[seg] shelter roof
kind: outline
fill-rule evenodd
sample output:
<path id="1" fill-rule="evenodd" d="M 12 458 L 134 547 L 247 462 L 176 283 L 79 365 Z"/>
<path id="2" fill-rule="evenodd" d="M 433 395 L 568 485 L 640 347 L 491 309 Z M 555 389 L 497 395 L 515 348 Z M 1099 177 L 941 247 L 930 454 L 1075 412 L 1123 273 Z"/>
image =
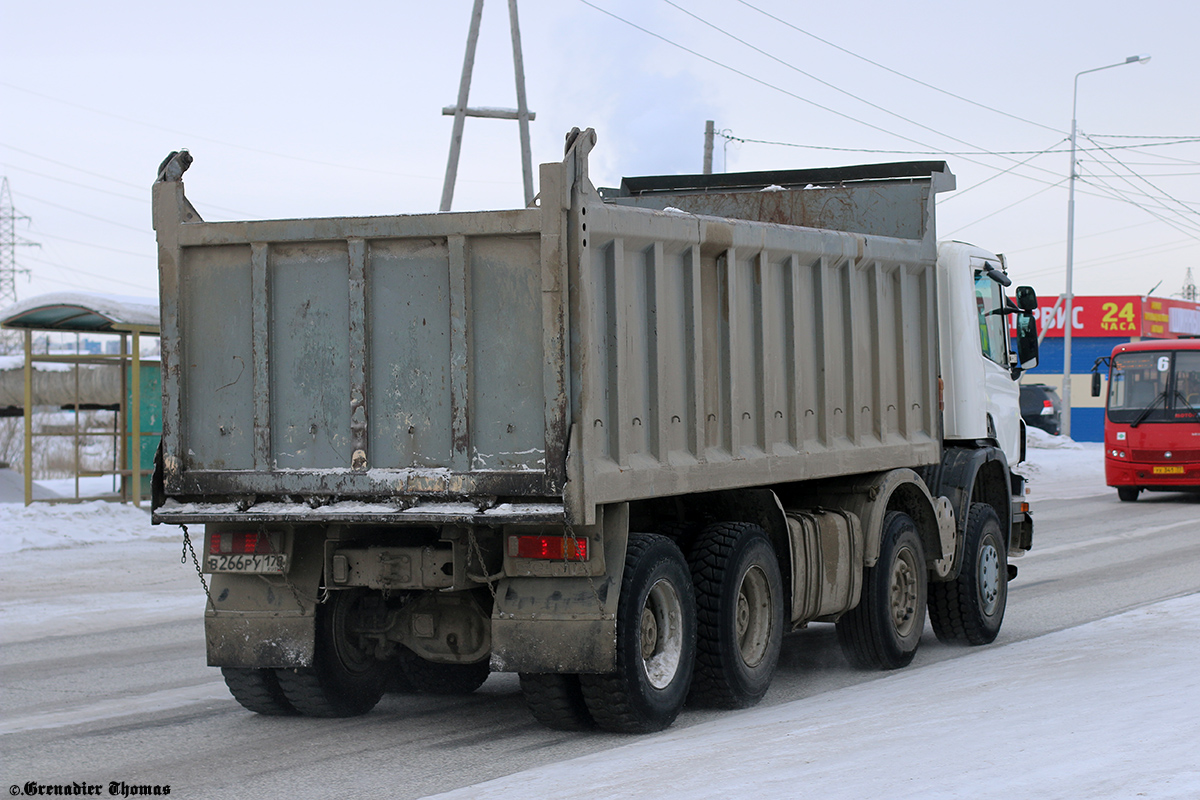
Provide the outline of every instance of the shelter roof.
<path id="1" fill-rule="evenodd" d="M 157 333 L 160 327 L 158 299 L 95 293 L 66 291 L 49 293 L 27 299 L 0 311 L 0 327 L 20 329 L 82 333 L 118 333 L 136 328 L 153 330 L 145 332 Z"/>

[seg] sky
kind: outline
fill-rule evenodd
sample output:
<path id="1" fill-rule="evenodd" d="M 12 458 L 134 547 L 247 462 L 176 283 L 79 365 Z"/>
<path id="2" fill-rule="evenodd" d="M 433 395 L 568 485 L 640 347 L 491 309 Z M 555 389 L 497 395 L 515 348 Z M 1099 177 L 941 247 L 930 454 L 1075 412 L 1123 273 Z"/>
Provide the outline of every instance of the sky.
<path id="1" fill-rule="evenodd" d="M 903 4 L 871 0 L 810 4 L 774 0 L 522 0 L 519 11 L 535 164 L 560 159 L 564 134 L 574 126 L 596 128 L 599 142 L 591 160 L 593 183 L 613 186 L 624 176 L 700 172 L 706 119 L 731 138 L 717 138 L 715 170 L 788 169 L 908 160 L 944 159 L 958 178 L 958 190 L 939 197 L 938 236 L 966 240 L 1007 256 L 1014 280 L 1052 297 L 1065 289 L 1068 145 L 1075 73 L 1121 63 L 1079 78 L 1077 117 L 1081 135 L 1075 223 L 1074 294 L 1178 294 L 1190 267 L 1200 281 L 1200 20 L 1200 6 L 1190 0 L 965 3 L 940 0 Z M 453 120 L 440 112 L 457 98 L 472 2 L 361 1 L 175 4 L 126 0 L 105 3 L 0 1 L 0 175 L 7 178 L 17 214 L 18 248 L 18 297 L 69 289 L 154 297 L 158 287 L 148 191 L 160 161 L 169 151 L 186 146 L 196 159 L 185 179 L 188 197 L 207 220 L 424 213 L 438 209 Z M 467 119 L 454 210 L 510 208 L 523 205 L 517 125 L 512 121 Z M 469 105 L 516 107 L 507 3 L 486 2 Z M 1150 54 L 1149 63 L 1122 64 L 1136 54 Z"/>

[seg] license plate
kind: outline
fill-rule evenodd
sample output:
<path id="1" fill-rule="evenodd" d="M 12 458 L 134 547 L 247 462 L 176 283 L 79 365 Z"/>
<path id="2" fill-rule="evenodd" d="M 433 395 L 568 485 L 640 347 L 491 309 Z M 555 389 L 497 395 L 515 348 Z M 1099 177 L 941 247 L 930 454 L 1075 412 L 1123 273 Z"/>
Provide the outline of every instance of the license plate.
<path id="1" fill-rule="evenodd" d="M 1184 466 L 1157 466 L 1152 469 L 1153 474 L 1184 474 L 1185 470 Z"/>
<path id="2" fill-rule="evenodd" d="M 287 566 L 287 554 L 236 554 L 234 555 L 208 555 L 207 560 L 207 571 L 212 572 L 267 573 L 275 574 L 283 573 Z"/>

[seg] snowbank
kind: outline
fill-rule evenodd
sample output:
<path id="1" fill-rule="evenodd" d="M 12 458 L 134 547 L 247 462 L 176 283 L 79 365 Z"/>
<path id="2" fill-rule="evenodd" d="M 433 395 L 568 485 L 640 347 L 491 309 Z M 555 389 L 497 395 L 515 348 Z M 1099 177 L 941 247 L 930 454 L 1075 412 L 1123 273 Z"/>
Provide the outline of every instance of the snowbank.
<path id="1" fill-rule="evenodd" d="M 1014 471 L 1026 477 L 1029 482 L 1031 504 L 1040 500 L 1059 499 L 1079 499 L 1112 493 L 1105 483 L 1102 442 L 1076 442 L 1068 437 L 1051 435 L 1033 427 L 1027 430 L 1027 458 Z"/>
<path id="2" fill-rule="evenodd" d="M 152 528 L 148 511 L 124 504 L 96 501 L 80 504 L 35 504 L 28 507 L 18 503 L 0 503 L 0 554 L 9 554 L 32 549 L 58 549 L 71 548 L 103 542 L 124 542 L 142 540 L 161 540 L 165 532 L 174 536 L 178 529 Z"/>

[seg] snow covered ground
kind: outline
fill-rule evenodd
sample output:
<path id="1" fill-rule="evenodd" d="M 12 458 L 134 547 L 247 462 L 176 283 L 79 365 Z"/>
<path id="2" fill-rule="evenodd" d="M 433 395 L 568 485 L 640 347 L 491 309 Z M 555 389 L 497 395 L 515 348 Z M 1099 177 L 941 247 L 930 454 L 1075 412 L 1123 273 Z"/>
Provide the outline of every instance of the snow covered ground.
<path id="1" fill-rule="evenodd" d="M 1190 595 L 1038 638 L 985 649 L 926 667 L 886 674 L 871 682 L 785 704 L 724 715 L 714 721 L 644 737 L 612 750 L 523 772 L 439 796 L 446 798 L 788 797 L 857 798 L 876 796 L 903 798 L 987 796 L 1054 798 L 1200 797 L 1200 713 L 1200 595 Z M 78 505 L 0 504 L 0 643 L 200 616 L 204 603 L 192 563 L 182 564 L 179 528 L 151 525 L 144 509 L 97 502 Z M 1029 461 L 1021 469 L 1030 479 L 1032 503 L 1105 495 L 1100 444 L 1080 444 L 1032 432 Z"/>

